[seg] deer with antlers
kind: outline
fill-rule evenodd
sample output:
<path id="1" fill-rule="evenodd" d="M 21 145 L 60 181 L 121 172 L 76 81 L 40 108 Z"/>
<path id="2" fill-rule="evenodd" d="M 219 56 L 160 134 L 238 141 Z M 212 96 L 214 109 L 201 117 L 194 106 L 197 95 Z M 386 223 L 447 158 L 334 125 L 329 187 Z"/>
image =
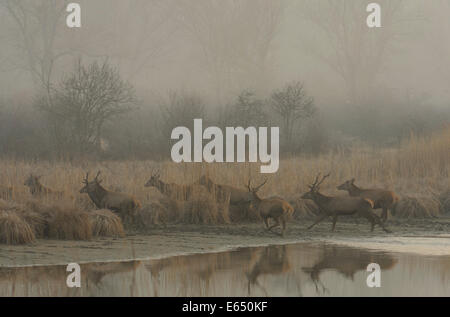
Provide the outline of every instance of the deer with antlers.
<path id="1" fill-rule="evenodd" d="M 355 178 L 351 179 L 342 184 L 337 187 L 338 190 L 343 190 L 348 192 L 350 196 L 355 197 L 360 197 L 372 200 L 374 204 L 374 209 L 378 209 L 382 208 L 382 221 L 385 222 L 388 217 L 388 210 L 392 211 L 395 204 L 399 199 L 397 195 L 393 191 L 380 189 L 364 189 L 359 187 L 354 184 Z"/>
<path id="2" fill-rule="evenodd" d="M 47 187 L 41 184 L 40 180 L 42 176 L 36 176 L 32 174 L 30 174 L 30 176 L 25 180 L 24 185 L 29 187 L 31 195 L 34 197 L 38 198 L 42 198 L 44 197 L 49 198 L 60 199 L 64 198 L 65 194 L 64 191 L 57 191 Z"/>
<path id="3" fill-rule="evenodd" d="M 369 199 L 358 197 L 332 197 L 324 195 L 320 193 L 320 186 L 330 174 L 323 176 L 319 182 L 320 172 L 313 184 L 309 186 L 310 190 L 302 196 L 302 199 L 309 199 L 314 201 L 317 206 L 321 209 L 323 213 L 308 229 L 308 230 L 327 218 L 331 216 L 333 220 L 332 231 L 334 231 L 338 217 L 341 216 L 353 215 L 358 214 L 368 219 L 371 224 L 371 232 L 373 231 L 376 224 L 377 224 L 386 232 L 391 233 L 385 227 L 378 216 L 373 211 L 374 202 Z"/>
<path id="4" fill-rule="evenodd" d="M 259 197 L 258 192 L 267 182 L 267 178 L 262 184 L 256 187 L 251 187 L 251 180 L 249 180 L 247 187 L 249 192 L 251 193 L 250 204 L 251 202 L 251 208 L 254 208 L 259 211 L 260 215 L 264 222 L 268 231 L 270 231 L 276 227 L 282 225 L 282 231 L 281 235 L 284 236 L 286 228 L 286 222 L 293 213 L 294 209 L 288 202 L 280 198 L 275 197 L 271 198 L 263 199 Z M 269 226 L 269 218 L 271 218 L 275 221 L 275 225 Z"/>
<path id="5" fill-rule="evenodd" d="M 137 210 L 141 207 L 141 203 L 137 199 L 131 195 L 123 193 L 115 192 L 106 190 L 101 184 L 103 182 L 99 178 L 101 172 L 99 171 L 93 181 L 89 181 L 89 173 L 87 173 L 85 178 L 82 182 L 86 185 L 80 190 L 80 193 L 87 193 L 97 208 L 102 209 L 108 209 L 118 213 L 122 216 L 133 215 L 135 214 Z"/>

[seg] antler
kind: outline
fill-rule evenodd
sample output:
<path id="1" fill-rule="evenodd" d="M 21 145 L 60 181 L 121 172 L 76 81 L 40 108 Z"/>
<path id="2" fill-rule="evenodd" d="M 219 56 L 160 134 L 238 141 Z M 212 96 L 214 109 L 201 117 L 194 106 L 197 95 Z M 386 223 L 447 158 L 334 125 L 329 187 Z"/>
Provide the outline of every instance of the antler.
<path id="1" fill-rule="evenodd" d="M 86 175 L 85 179 L 83 181 L 84 184 L 88 184 L 89 172 L 87 172 Z"/>
<path id="2" fill-rule="evenodd" d="M 325 179 L 329 177 L 331 174 L 331 173 L 326 174 L 328 175 L 323 176 L 321 180 L 317 185 L 318 188 L 322 183 L 323 183 Z"/>
<path id="3" fill-rule="evenodd" d="M 101 183 L 102 181 L 103 180 L 99 180 L 98 177 L 100 176 L 101 172 L 102 171 L 98 171 L 98 172 L 94 180 L 98 183 Z"/>
<path id="4" fill-rule="evenodd" d="M 309 185 L 309 187 L 312 191 L 320 189 L 319 188 L 319 187 L 324 181 L 327 178 L 332 174 L 330 173 L 322 177 L 322 178 L 319 182 L 319 178 L 321 174 L 320 172 L 316 177 L 316 178 L 313 184 L 311 185 Z"/>
<path id="5" fill-rule="evenodd" d="M 266 178 L 264 182 L 260 185 L 255 188 L 252 189 L 251 186 L 251 179 L 249 179 L 247 187 L 248 187 L 249 191 L 256 192 L 261 188 L 267 183 L 268 179 Z"/>

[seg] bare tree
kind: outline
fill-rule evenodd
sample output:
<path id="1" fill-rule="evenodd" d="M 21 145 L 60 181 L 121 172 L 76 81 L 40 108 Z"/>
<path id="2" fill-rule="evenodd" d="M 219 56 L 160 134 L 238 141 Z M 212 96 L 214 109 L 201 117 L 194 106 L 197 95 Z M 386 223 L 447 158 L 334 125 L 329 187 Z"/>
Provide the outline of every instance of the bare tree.
<path id="1" fill-rule="evenodd" d="M 273 42 L 280 24 L 284 6 L 284 1 L 262 0 L 249 1 L 241 0 L 198 0 L 194 1 L 186 0 L 177 0 L 176 4 L 179 20 L 195 41 L 201 48 L 207 69 L 211 77 L 219 103 L 224 103 L 226 89 L 233 89 L 244 86 L 256 89 L 255 84 L 268 80 L 273 48 Z"/>
<path id="2" fill-rule="evenodd" d="M 268 117 L 265 111 L 265 102 L 262 100 L 257 98 L 254 92 L 245 90 L 239 94 L 235 103 L 231 106 L 226 107 L 226 110 L 228 110 L 225 115 L 226 124 L 229 124 L 233 126 L 240 126 L 244 127 L 255 126 L 266 126 L 268 121 Z"/>
<path id="3" fill-rule="evenodd" d="M 170 139 L 171 132 L 175 127 L 182 126 L 192 128 L 193 126 L 194 119 L 205 119 L 206 112 L 205 109 L 205 104 L 202 98 L 194 93 L 178 92 L 169 92 L 167 100 L 162 102 L 160 107 L 161 109 L 164 136 Z"/>
<path id="4" fill-rule="evenodd" d="M 304 85 L 300 82 L 294 82 L 287 85 L 284 89 L 274 92 L 271 97 L 271 108 L 282 118 L 284 133 L 284 138 L 286 146 L 291 146 L 293 137 L 295 124 L 299 121 L 311 117 L 315 111 L 314 99 L 307 95 Z"/>
<path id="5" fill-rule="evenodd" d="M 44 89 L 47 95 L 50 94 L 52 75 L 56 61 L 66 53 L 62 50 L 58 49 L 56 43 L 63 18 L 68 0 L 1 0 L 1 4 L 6 10 L 9 16 L 14 22 L 17 38 L 15 36 L 13 45 L 19 48 L 18 52 L 7 58 L 7 63 L 15 65 L 16 68 L 24 69 L 30 72 L 34 83 L 39 89 Z"/>
<path id="6" fill-rule="evenodd" d="M 47 115 L 53 130 L 53 134 L 61 151 L 76 151 L 82 154 L 92 150 L 98 150 L 100 145 L 103 127 L 107 122 L 120 115 L 129 112 L 136 103 L 134 91 L 130 84 L 122 80 L 118 72 L 106 62 L 102 64 L 95 62 L 87 66 L 83 65 L 81 59 L 76 62 L 73 72 L 61 81 L 60 85 L 52 93 L 52 103 L 42 102 L 39 106 Z"/>
<path id="7" fill-rule="evenodd" d="M 155 66 L 155 62 L 169 53 L 171 48 L 169 44 L 172 37 L 177 30 L 176 23 L 173 23 L 172 17 L 174 13 L 171 2 L 166 0 L 131 0 L 127 1 L 117 0 L 109 0 L 85 4 L 92 10 L 104 10 L 105 5 L 109 7 L 108 13 L 104 15 L 100 22 L 90 19 L 88 25 L 80 31 L 86 32 L 86 36 L 78 37 L 80 41 L 76 47 L 84 54 L 98 56 L 108 56 L 111 62 L 115 63 L 127 80 L 131 80 L 149 67 Z"/>
<path id="8" fill-rule="evenodd" d="M 366 7 L 369 1 L 327 0 L 302 1 L 301 8 L 304 17 L 315 25 L 326 38 L 326 47 L 321 47 L 312 38 L 302 46 L 326 64 L 344 80 L 348 93 L 350 103 L 354 105 L 364 103 L 369 91 L 373 86 L 384 65 L 385 60 L 389 47 L 403 34 L 400 26 L 403 22 L 400 16 L 404 8 L 404 0 L 384 0 L 376 1 L 382 6 L 382 28 L 369 28 L 366 24 L 367 13 Z"/>

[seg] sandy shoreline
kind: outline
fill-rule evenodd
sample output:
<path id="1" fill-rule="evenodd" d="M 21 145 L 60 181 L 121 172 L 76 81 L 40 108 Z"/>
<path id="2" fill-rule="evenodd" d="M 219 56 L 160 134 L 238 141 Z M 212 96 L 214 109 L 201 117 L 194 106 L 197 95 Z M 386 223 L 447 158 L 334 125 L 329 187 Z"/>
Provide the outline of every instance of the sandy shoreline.
<path id="1" fill-rule="evenodd" d="M 395 252 L 413 253 L 425 255 L 450 255 L 450 218 L 440 218 L 428 220 L 410 220 L 394 221 L 389 224 L 392 234 L 386 234 L 377 227 L 373 233 L 369 233 L 369 225 L 363 221 L 356 223 L 352 220 L 339 222 L 335 233 L 330 232 L 330 223 L 324 223 L 309 231 L 305 230 L 310 221 L 290 223 L 286 237 L 282 237 L 263 231 L 261 224 L 214 226 L 190 226 L 178 225 L 165 228 L 157 228 L 146 234 L 134 234 L 122 239 L 103 238 L 90 241 L 71 241 L 39 240 L 35 245 L 21 246 L 0 246 L 0 267 L 14 267 L 44 265 L 63 265 L 74 262 L 80 263 L 159 259 L 173 256 L 203 253 L 213 253 L 231 250 L 242 247 L 289 244 L 305 242 L 318 242 L 333 243 L 363 248 Z"/>

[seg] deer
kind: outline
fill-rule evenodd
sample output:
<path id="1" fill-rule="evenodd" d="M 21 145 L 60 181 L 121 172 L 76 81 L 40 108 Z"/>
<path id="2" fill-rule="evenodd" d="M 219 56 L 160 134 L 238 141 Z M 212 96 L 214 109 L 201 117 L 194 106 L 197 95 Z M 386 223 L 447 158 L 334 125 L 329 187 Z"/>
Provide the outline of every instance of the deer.
<path id="1" fill-rule="evenodd" d="M 282 231 L 281 236 L 284 236 L 286 228 L 286 222 L 293 213 L 294 209 L 288 202 L 280 198 L 271 198 L 263 199 L 259 197 L 258 192 L 267 182 L 267 178 L 262 184 L 256 187 L 251 187 L 251 180 L 249 180 L 247 187 L 250 194 L 251 192 L 250 204 L 251 202 L 251 208 L 256 208 L 264 222 L 268 231 L 272 231 L 276 227 L 282 225 Z M 275 221 L 275 225 L 269 226 L 269 218 L 271 218 Z"/>
<path id="2" fill-rule="evenodd" d="M 368 220 L 371 224 L 371 231 L 372 233 L 376 224 L 380 226 L 387 234 L 392 232 L 386 228 L 378 216 L 373 212 L 374 203 L 370 199 L 359 197 L 334 197 L 323 195 L 320 191 L 320 186 L 330 174 L 323 176 L 319 182 L 320 172 L 316 178 L 314 183 L 309 186 L 310 191 L 302 195 L 301 199 L 307 199 L 311 200 L 321 209 L 323 213 L 308 229 L 309 230 L 319 223 L 329 217 L 332 217 L 333 221 L 331 232 L 335 232 L 336 223 L 339 216 L 355 215 L 357 214 L 362 216 Z"/>
<path id="3" fill-rule="evenodd" d="M 264 275 L 274 275 L 283 274 L 289 271 L 291 268 L 287 254 L 286 246 L 269 246 L 264 248 L 263 253 L 255 264 L 250 272 L 246 273 L 246 276 L 248 280 L 248 294 L 250 297 L 251 290 L 251 286 L 254 285 L 258 286 L 265 294 L 266 296 L 268 295 L 266 289 L 258 282 L 258 277 Z"/>
<path id="4" fill-rule="evenodd" d="M 234 205 L 236 206 L 248 204 L 249 200 L 251 200 L 251 194 L 246 190 L 227 185 L 223 185 L 214 183 L 208 176 L 204 175 L 195 183 L 202 185 L 207 188 L 209 192 L 214 194 L 218 197 L 229 197 L 229 201 L 230 205 Z"/>
<path id="5" fill-rule="evenodd" d="M 112 211 L 120 214 L 121 216 L 134 215 L 139 208 L 141 208 L 141 204 L 134 196 L 127 194 L 119 192 L 115 192 L 107 190 L 101 185 L 102 181 L 99 178 L 101 172 L 99 171 L 93 181 L 89 181 L 89 173 L 87 173 L 83 181 L 84 187 L 80 191 L 81 194 L 86 193 L 90 198 L 98 209 L 108 209 Z"/>
<path id="6" fill-rule="evenodd" d="M 196 195 L 201 195 L 205 193 L 207 194 L 204 186 L 200 186 L 197 184 L 185 185 L 181 185 L 173 183 L 167 183 L 163 182 L 160 178 L 160 172 L 152 173 L 152 174 L 149 180 L 145 183 L 144 187 L 155 187 L 162 194 L 172 199 L 183 201 L 187 201 L 192 199 Z"/>
<path id="7" fill-rule="evenodd" d="M 47 187 L 41 184 L 40 180 L 42 176 L 43 175 L 37 176 L 30 174 L 30 175 L 26 180 L 24 183 L 24 185 L 29 187 L 30 192 L 33 197 L 43 198 L 44 197 L 50 198 L 61 199 L 65 196 L 65 192 L 63 191 L 57 191 Z"/>
<path id="8" fill-rule="evenodd" d="M 383 209 L 382 214 L 382 221 L 386 222 L 388 218 L 388 210 L 392 212 L 393 208 L 399 199 L 397 195 L 392 191 L 380 189 L 364 189 L 359 187 L 354 184 L 355 178 L 347 181 L 337 187 L 338 190 L 342 190 L 348 192 L 350 196 L 355 197 L 360 197 L 372 200 L 374 204 L 374 209 Z"/>

